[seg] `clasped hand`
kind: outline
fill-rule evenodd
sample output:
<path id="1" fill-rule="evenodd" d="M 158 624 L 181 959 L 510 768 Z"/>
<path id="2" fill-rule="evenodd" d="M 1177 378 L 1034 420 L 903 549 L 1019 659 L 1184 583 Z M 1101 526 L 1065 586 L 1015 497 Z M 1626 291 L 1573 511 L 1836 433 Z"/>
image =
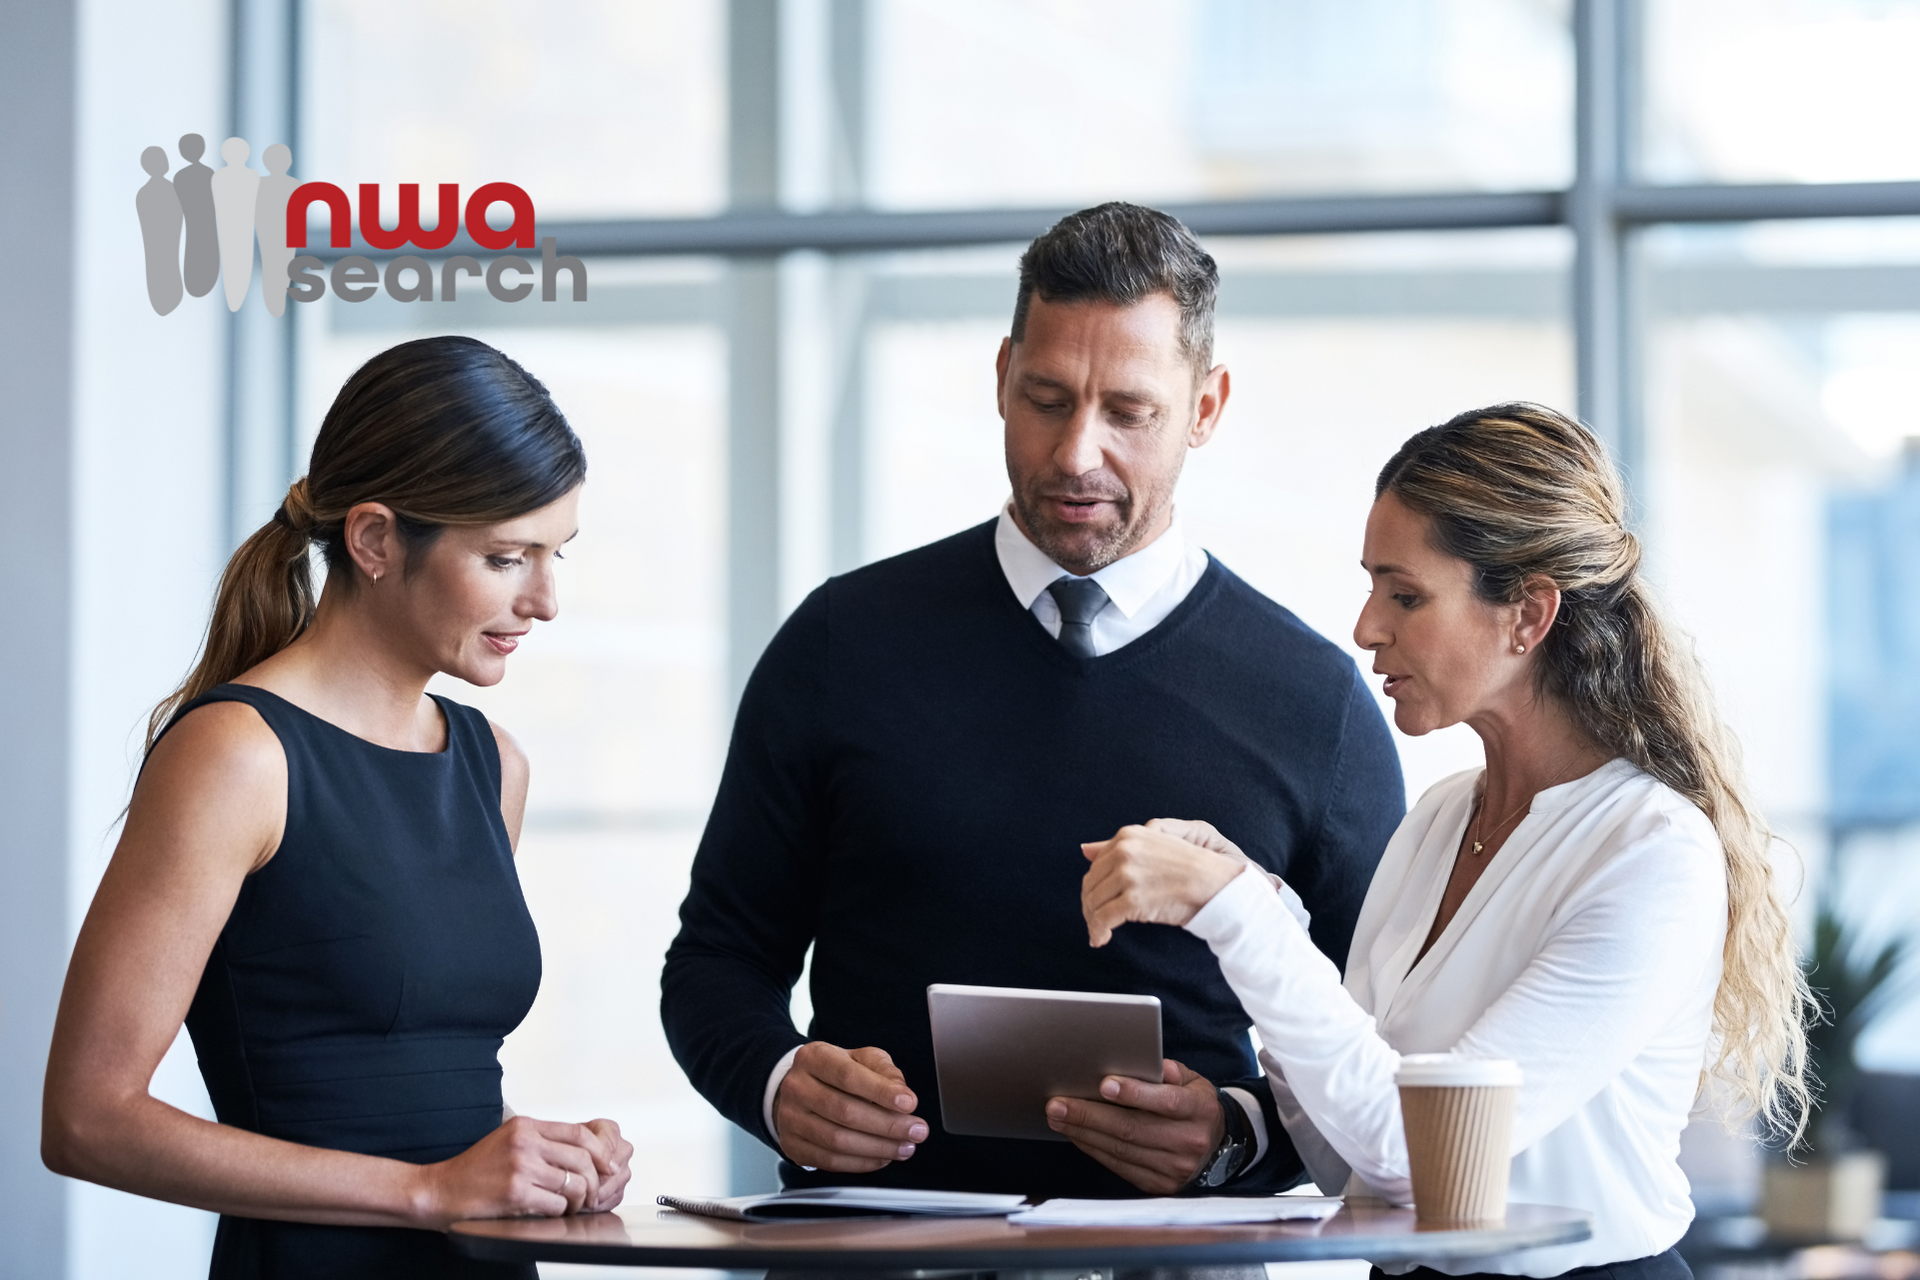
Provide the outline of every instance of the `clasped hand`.
<path id="1" fill-rule="evenodd" d="M 1091 865 L 1083 878 L 1081 899 L 1092 947 L 1106 946 L 1116 928 L 1129 921 L 1183 925 L 1252 862 L 1207 822 L 1156 818 L 1145 825 L 1124 826 L 1111 840 L 1081 845 Z"/>
<path id="2" fill-rule="evenodd" d="M 619 1205 L 629 1178 L 633 1148 L 612 1120 L 598 1119 L 582 1124 L 543 1121 L 516 1114 L 456 1158 L 420 1167 L 415 1217 L 435 1229 L 463 1219 L 526 1216 L 557 1216 L 608 1211 Z"/>

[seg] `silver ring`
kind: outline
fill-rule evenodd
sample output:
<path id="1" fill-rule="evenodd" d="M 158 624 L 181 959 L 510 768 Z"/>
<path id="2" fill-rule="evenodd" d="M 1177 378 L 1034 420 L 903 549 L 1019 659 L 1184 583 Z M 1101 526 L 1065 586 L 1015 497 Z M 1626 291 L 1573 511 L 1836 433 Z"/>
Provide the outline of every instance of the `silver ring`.
<path id="1" fill-rule="evenodd" d="M 567 1171 L 561 1190 L 563 1197 L 566 1195 L 574 1176 L 571 1171 Z"/>

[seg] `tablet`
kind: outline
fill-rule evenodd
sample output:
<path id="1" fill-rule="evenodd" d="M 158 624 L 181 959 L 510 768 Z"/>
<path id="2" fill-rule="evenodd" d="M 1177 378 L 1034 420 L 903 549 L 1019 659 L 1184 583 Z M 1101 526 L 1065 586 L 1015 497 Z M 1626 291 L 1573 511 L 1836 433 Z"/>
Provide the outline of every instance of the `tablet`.
<path id="1" fill-rule="evenodd" d="M 978 1136 L 1067 1141 L 1048 1127 L 1044 1105 L 1055 1095 L 1098 1100 L 1100 1080 L 1110 1074 L 1157 1082 L 1163 1079 L 1160 1003 L 1157 997 L 945 984 L 932 984 L 927 991 L 943 1126 L 950 1133 Z"/>

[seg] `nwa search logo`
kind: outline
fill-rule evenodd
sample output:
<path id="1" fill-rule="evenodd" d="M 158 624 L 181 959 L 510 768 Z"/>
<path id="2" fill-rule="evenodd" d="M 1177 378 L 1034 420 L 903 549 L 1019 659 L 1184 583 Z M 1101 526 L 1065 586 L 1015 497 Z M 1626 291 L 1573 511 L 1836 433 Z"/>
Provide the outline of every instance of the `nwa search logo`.
<path id="1" fill-rule="evenodd" d="M 372 258 L 344 255 L 328 270 L 320 257 L 297 252 L 307 247 L 307 210 L 318 202 L 328 210 L 330 248 L 351 248 L 352 211 L 344 190 L 329 182 L 303 182 L 290 174 L 292 152 L 286 144 L 270 144 L 261 155 L 265 175 L 246 166 L 252 149 L 242 137 L 229 138 L 220 146 L 221 168 L 200 163 L 206 145 L 200 134 L 185 134 L 177 144 L 184 164 L 169 176 L 170 159 L 159 145 L 144 149 L 140 163 L 150 179 L 135 195 L 144 246 L 148 297 L 157 315 L 170 314 L 187 294 L 205 297 L 220 280 L 229 310 L 238 312 L 251 286 L 257 241 L 263 299 L 271 316 L 282 316 L 287 299 L 313 303 L 331 290 L 345 302 L 365 301 L 383 286 L 390 297 L 402 302 L 435 301 L 434 270 L 425 258 L 407 253 L 388 260 L 384 279 Z M 399 184 L 396 229 L 381 226 L 379 184 L 359 184 L 359 227 L 366 244 L 383 251 L 411 246 L 428 252 L 446 249 L 463 225 L 458 184 L 438 184 L 437 220 L 430 231 L 420 225 L 420 184 Z M 471 240 L 487 250 L 532 249 L 535 243 L 535 208 L 525 190 L 511 183 L 491 182 L 474 189 L 464 204 L 464 224 Z M 517 302 L 531 294 L 530 280 L 506 281 L 508 272 L 531 277 L 535 268 L 523 257 L 505 253 L 484 266 L 474 256 L 450 256 L 442 263 L 438 299 L 453 302 L 462 273 L 482 278 L 488 294 L 503 302 Z M 587 272 L 580 258 L 559 254 L 554 236 L 541 239 L 541 300 L 555 301 L 559 272 L 571 272 L 573 301 L 588 299 Z M 503 230 L 490 227 L 486 215 L 497 203 L 509 206 L 513 219 Z"/>

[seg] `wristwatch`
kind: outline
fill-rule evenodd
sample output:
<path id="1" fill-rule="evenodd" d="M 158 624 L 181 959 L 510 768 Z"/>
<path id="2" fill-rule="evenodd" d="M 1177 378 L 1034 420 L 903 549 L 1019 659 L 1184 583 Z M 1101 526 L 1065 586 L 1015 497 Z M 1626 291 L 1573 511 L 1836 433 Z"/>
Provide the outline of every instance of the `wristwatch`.
<path id="1" fill-rule="evenodd" d="M 1223 1111 L 1224 1125 L 1222 1138 L 1194 1180 L 1193 1186 L 1208 1189 L 1221 1187 L 1244 1170 L 1254 1157 L 1256 1144 L 1246 1115 L 1237 1099 L 1216 1087 L 1217 1100 Z"/>

